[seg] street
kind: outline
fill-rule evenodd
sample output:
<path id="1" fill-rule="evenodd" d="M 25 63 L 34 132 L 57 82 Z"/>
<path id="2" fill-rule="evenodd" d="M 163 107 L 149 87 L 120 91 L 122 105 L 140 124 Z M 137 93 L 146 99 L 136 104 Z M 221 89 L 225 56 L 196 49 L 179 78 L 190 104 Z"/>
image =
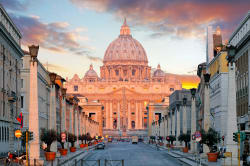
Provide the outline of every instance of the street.
<path id="1" fill-rule="evenodd" d="M 121 160 L 124 159 L 124 165 L 127 166 L 177 166 L 186 165 L 182 163 L 181 163 L 175 159 L 169 156 L 162 150 L 157 151 L 157 149 L 149 146 L 143 143 L 136 144 L 132 144 L 127 142 L 115 142 L 113 143 L 108 143 L 105 149 L 104 150 L 100 149 L 92 151 L 92 152 L 83 159 L 86 160 L 101 160 L 101 165 L 104 165 L 104 160 Z M 111 161 L 109 161 L 107 165 L 113 166 L 118 165 L 116 166 L 121 166 L 121 162 L 117 161 L 109 162 Z M 90 163 L 94 163 L 90 161 L 86 163 Z"/>

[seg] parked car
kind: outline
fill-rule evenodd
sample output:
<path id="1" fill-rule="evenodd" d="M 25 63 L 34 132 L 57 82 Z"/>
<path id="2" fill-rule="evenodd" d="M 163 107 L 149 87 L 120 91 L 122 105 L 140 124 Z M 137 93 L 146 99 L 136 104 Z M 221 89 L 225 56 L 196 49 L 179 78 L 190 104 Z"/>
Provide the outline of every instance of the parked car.
<path id="1" fill-rule="evenodd" d="M 99 142 L 96 146 L 96 149 L 104 149 L 105 147 L 105 145 L 102 141 L 100 144 Z"/>

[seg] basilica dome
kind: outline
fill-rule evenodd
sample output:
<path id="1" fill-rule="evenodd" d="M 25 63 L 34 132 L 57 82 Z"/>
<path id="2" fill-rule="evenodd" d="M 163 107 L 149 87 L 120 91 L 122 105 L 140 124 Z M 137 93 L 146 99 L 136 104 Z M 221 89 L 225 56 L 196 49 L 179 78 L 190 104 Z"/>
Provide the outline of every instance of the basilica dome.
<path id="1" fill-rule="evenodd" d="M 126 18 L 121 28 L 119 37 L 112 42 L 110 44 L 107 49 L 105 53 L 103 62 L 106 63 L 111 62 L 116 62 L 117 64 L 121 64 L 124 62 L 135 62 L 143 64 L 147 63 L 148 61 L 146 53 L 142 45 L 135 39 L 131 36 L 129 27 L 126 22 Z"/>
<path id="2" fill-rule="evenodd" d="M 157 68 L 158 69 L 154 72 L 153 77 L 164 77 L 165 76 L 165 72 L 162 70 L 161 69 L 160 64 L 158 64 Z"/>
<path id="3" fill-rule="evenodd" d="M 98 77 L 98 76 L 94 69 L 93 70 L 93 66 L 91 63 L 89 70 L 86 72 L 84 77 Z"/>

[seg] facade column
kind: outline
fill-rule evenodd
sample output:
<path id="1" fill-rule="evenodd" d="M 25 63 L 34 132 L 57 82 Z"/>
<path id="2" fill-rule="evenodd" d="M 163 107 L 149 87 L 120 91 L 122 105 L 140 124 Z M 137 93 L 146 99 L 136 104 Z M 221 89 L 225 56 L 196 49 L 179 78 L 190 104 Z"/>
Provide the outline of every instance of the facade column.
<path id="1" fill-rule="evenodd" d="M 171 121 L 172 113 L 168 113 L 168 135 L 169 137 L 172 133 L 171 123 L 172 124 L 171 122 L 173 121 Z"/>
<path id="2" fill-rule="evenodd" d="M 209 130 L 210 126 L 210 100 L 209 85 L 210 74 L 204 74 L 203 76 L 205 81 L 204 94 L 204 130 L 207 132 Z M 209 147 L 206 145 L 203 146 L 203 151 L 205 154 L 209 152 Z"/>
<path id="3" fill-rule="evenodd" d="M 33 132 L 33 141 L 30 142 L 30 146 L 29 151 L 30 149 L 29 155 L 31 156 L 29 156 L 31 160 L 38 159 L 40 159 L 40 143 L 39 123 L 39 119 L 38 100 L 38 84 L 37 77 L 38 79 L 37 72 L 37 61 L 36 57 L 34 58 L 32 58 L 30 62 L 30 88 L 29 93 L 30 91 L 29 98 L 29 131 Z"/>
<path id="4" fill-rule="evenodd" d="M 128 101 L 128 129 L 131 129 L 131 118 L 130 105 L 130 101 Z"/>
<path id="5" fill-rule="evenodd" d="M 192 88 L 191 90 L 191 94 L 192 92 L 192 90 L 194 91 L 194 94 L 192 94 L 192 99 L 191 98 L 192 102 L 191 100 L 192 103 L 191 108 L 191 136 L 190 134 L 191 140 L 191 152 L 194 153 L 196 152 L 196 144 L 194 140 L 192 140 L 192 136 L 196 131 L 196 114 L 195 97 L 196 89 L 193 88 L 193 90 Z"/>
<path id="6" fill-rule="evenodd" d="M 180 123 L 180 106 L 177 106 L 177 111 L 176 109 L 177 117 L 177 121 L 176 134 L 176 139 L 177 141 L 180 134 L 180 126 L 181 128 Z M 179 140 L 178 143 L 179 144 L 180 144 Z"/>
<path id="7" fill-rule="evenodd" d="M 62 94 L 62 105 L 61 120 L 61 132 L 65 132 L 66 130 L 66 89 L 63 88 L 62 91 L 63 91 Z"/>
<path id="8" fill-rule="evenodd" d="M 52 129 L 56 131 L 57 133 L 56 120 L 56 84 L 55 86 L 54 80 L 52 80 L 52 84 L 50 90 L 50 103 L 49 120 L 49 129 Z M 51 151 L 53 152 L 57 152 L 57 143 L 56 141 L 52 143 L 51 147 Z M 55 76 L 55 73 L 51 73 L 50 75 L 52 78 L 54 74 Z"/>
<path id="9" fill-rule="evenodd" d="M 174 113 L 172 113 L 172 135 L 176 136 L 174 135 L 176 134 L 175 131 L 175 122 L 176 118 L 175 115 L 176 117 L 176 112 L 175 111 L 177 110 L 174 110 Z M 171 111 L 172 111 L 172 110 L 171 109 Z"/>
<path id="10" fill-rule="evenodd" d="M 238 154 L 237 147 L 237 143 L 233 141 L 233 133 L 236 132 L 237 132 L 237 124 L 236 105 L 236 89 L 235 70 L 235 62 L 229 62 L 228 65 L 229 68 L 228 73 L 228 98 L 227 96 L 228 104 L 228 111 L 226 115 L 226 135 L 225 139 L 226 151 L 228 152 L 232 152 L 233 161 L 233 165 L 236 165 L 237 163 L 237 159 L 236 161 Z M 226 164 L 231 164 L 230 158 L 226 158 Z"/>
<path id="11" fill-rule="evenodd" d="M 120 129 L 120 102 L 119 100 L 117 105 L 118 109 L 118 114 L 117 127 L 119 131 Z"/>
<path id="12" fill-rule="evenodd" d="M 109 122 L 111 119 L 109 116 L 110 114 L 109 101 L 107 101 L 105 102 L 106 108 L 105 106 L 106 114 L 106 123 L 105 121 L 106 125 L 106 129 L 110 129 L 111 127 Z"/>
<path id="13" fill-rule="evenodd" d="M 183 124 L 182 122 L 183 126 L 182 128 L 183 130 L 183 134 L 187 134 L 187 110 L 186 105 L 183 105 L 182 108 L 183 120 Z"/>
<path id="14" fill-rule="evenodd" d="M 74 108 L 73 110 L 73 105 L 70 104 L 69 115 L 69 131 L 67 132 L 72 133 L 73 133 L 73 114 Z"/>
<path id="15" fill-rule="evenodd" d="M 139 129 L 142 129 L 142 111 L 143 105 L 142 107 L 142 102 L 137 103 L 139 104 Z"/>
<path id="16" fill-rule="evenodd" d="M 136 109 L 135 114 L 136 114 L 135 125 L 135 129 L 138 129 L 139 128 L 138 123 L 139 125 L 138 118 L 138 104 L 136 100 L 135 105 Z"/>
<path id="17" fill-rule="evenodd" d="M 77 146 L 79 144 L 78 137 L 79 133 L 78 132 L 78 118 L 77 113 L 78 115 L 78 110 L 77 107 L 74 111 L 74 120 L 75 118 L 74 123 L 74 134 L 76 135 L 77 139 L 76 144 L 77 142 Z"/>
<path id="18" fill-rule="evenodd" d="M 110 118 L 109 116 L 110 120 L 109 118 L 110 125 L 110 129 L 113 129 L 113 112 L 112 107 L 113 103 L 111 100 L 110 104 L 110 108 L 109 110 Z"/>

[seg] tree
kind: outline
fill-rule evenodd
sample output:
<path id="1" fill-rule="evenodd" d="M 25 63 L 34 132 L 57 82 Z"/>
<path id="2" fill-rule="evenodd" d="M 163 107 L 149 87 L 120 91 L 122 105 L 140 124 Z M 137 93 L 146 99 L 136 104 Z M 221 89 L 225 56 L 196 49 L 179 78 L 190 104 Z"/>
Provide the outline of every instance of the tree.
<path id="1" fill-rule="evenodd" d="M 170 140 L 171 145 L 173 145 L 173 142 L 176 141 L 176 137 L 174 135 L 170 135 L 169 138 L 169 142 Z"/>
<path id="2" fill-rule="evenodd" d="M 83 135 L 79 135 L 78 137 L 79 141 L 80 139 L 83 145 L 84 135 L 84 133 Z"/>
<path id="3" fill-rule="evenodd" d="M 209 129 L 206 133 L 203 129 L 201 132 L 201 134 L 202 138 L 200 143 L 205 144 L 209 147 L 210 153 L 214 152 L 213 151 L 213 147 L 218 143 L 219 143 L 221 138 L 220 137 L 218 132 L 211 128 L 209 128 Z"/>
<path id="4" fill-rule="evenodd" d="M 58 132 L 57 136 L 57 140 L 61 145 L 62 149 L 64 149 L 64 143 L 66 142 L 62 142 L 62 139 L 60 134 Z M 66 139 L 65 139 L 67 142 L 67 133 L 66 135 Z"/>
<path id="5" fill-rule="evenodd" d="M 71 147 L 74 147 L 74 143 L 75 143 L 77 138 L 74 134 L 70 133 L 68 135 L 68 140 L 71 144 Z"/>
<path id="6" fill-rule="evenodd" d="M 50 152 L 50 148 L 52 143 L 57 140 L 57 134 L 55 130 L 51 129 L 48 130 L 44 128 L 41 130 L 41 135 L 40 137 L 41 141 L 42 141 L 47 144 L 46 152 Z"/>
<path id="7" fill-rule="evenodd" d="M 182 142 L 183 140 L 185 143 L 185 147 L 188 147 L 188 141 L 189 143 L 191 139 L 190 138 L 190 134 L 180 134 L 178 138 L 178 140 Z"/>

